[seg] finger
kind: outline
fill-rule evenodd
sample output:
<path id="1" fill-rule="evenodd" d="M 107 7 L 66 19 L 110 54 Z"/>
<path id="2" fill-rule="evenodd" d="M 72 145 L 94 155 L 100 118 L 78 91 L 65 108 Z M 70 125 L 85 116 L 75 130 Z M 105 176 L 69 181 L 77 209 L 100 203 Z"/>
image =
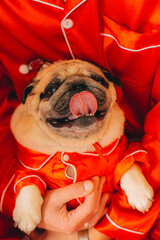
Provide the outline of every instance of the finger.
<path id="1" fill-rule="evenodd" d="M 81 182 L 66 186 L 66 187 L 48 191 L 44 199 L 44 202 L 42 208 L 42 219 L 40 225 L 39 223 L 39 227 L 44 228 L 49 230 L 58 229 L 58 231 L 63 232 L 70 231 L 71 233 L 74 228 L 74 226 L 73 221 L 76 224 L 80 223 L 79 222 L 79 216 L 81 215 L 81 211 L 78 211 L 78 213 L 76 216 L 76 212 L 73 212 L 74 217 L 73 220 L 69 211 L 69 214 L 66 208 L 66 203 L 75 198 L 84 197 L 89 194 L 93 191 L 94 185 L 93 181 L 87 181 Z M 62 223 L 64 224 L 56 226 L 59 218 L 59 222 L 64 222 Z M 56 222 L 52 220 L 54 219 L 52 218 L 57 219 Z M 74 219 L 78 219 L 76 223 Z M 73 225 L 73 229 L 68 229 L 72 227 Z M 85 213 L 86 217 L 87 213 Z"/>
<path id="2" fill-rule="evenodd" d="M 84 203 L 89 206 L 88 207 L 92 212 L 92 208 L 94 210 L 94 214 L 98 211 L 100 202 L 101 199 L 103 186 L 105 181 L 105 177 L 101 176 L 103 177 L 95 177 L 92 179 L 94 184 L 94 190 L 90 195 L 86 196 Z"/>
<path id="3" fill-rule="evenodd" d="M 101 199 L 100 203 L 99 207 L 100 206 L 97 212 L 92 218 L 87 221 L 87 228 L 91 228 L 95 226 L 100 219 L 107 213 L 108 209 L 106 206 L 109 196 L 107 193 L 104 193 Z M 86 229 L 85 224 L 77 231 Z"/>
<path id="4" fill-rule="evenodd" d="M 75 183 L 67 186 L 63 188 L 56 189 L 56 199 L 53 192 L 54 205 L 56 205 L 60 206 L 65 204 L 71 200 L 87 196 L 89 194 L 93 191 L 94 187 L 94 185 L 93 181 L 87 180 L 87 181 Z"/>
<path id="5" fill-rule="evenodd" d="M 66 232 L 70 233 L 78 230 L 86 222 L 94 216 L 95 212 L 95 207 L 97 204 L 97 196 L 101 195 L 101 190 L 104 182 L 104 178 L 95 177 L 92 181 L 87 181 L 70 185 L 66 187 L 58 189 L 48 191 L 43 206 L 42 223 L 41 221 L 40 227 L 44 227 L 46 229 L 54 230 L 58 229 L 59 232 Z M 66 208 L 66 203 L 74 198 L 87 196 L 87 200 L 85 200 L 80 206 L 73 210 L 68 212 Z M 61 225 L 57 224 L 57 223 L 61 222 Z M 99 206 L 99 199 L 98 204 Z"/>
<path id="6" fill-rule="evenodd" d="M 96 177 L 92 179 L 94 183 L 94 189 L 91 194 L 86 197 L 84 203 L 79 206 L 75 209 L 69 212 L 68 211 L 67 220 L 66 220 L 69 224 L 72 220 L 72 226 L 74 230 L 75 231 L 76 231 L 83 226 L 83 224 L 91 219 L 97 212 L 99 208 L 99 205 L 101 201 L 100 198 L 101 200 L 102 189 L 105 179 L 104 177 L 98 178 L 100 177 Z M 98 204 L 98 208 L 97 206 Z"/>

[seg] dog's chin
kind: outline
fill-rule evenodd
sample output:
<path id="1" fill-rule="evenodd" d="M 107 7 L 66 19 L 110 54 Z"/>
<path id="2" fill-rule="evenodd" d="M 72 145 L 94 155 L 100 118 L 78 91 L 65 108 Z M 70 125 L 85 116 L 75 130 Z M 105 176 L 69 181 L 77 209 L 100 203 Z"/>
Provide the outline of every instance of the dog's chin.
<path id="1" fill-rule="evenodd" d="M 46 118 L 45 122 L 49 125 L 54 128 L 61 128 L 66 127 L 70 128 L 75 126 L 78 127 L 83 128 L 83 129 L 88 126 L 92 125 L 97 121 L 103 120 L 106 114 L 106 111 L 98 111 L 93 115 L 89 114 L 87 115 L 76 117 L 71 114 L 68 116 L 63 118 L 59 118 L 57 119 L 49 117 L 50 118 Z"/>
<path id="2" fill-rule="evenodd" d="M 59 119 L 47 118 L 46 121 L 47 127 L 52 131 L 58 135 L 67 138 L 85 138 L 93 134 L 99 130 L 103 124 L 106 114 L 106 112 L 100 112 L 96 111 L 98 112 L 93 116 L 90 115 L 86 116 L 81 116 L 76 118 L 72 118 L 72 116 L 71 116 L 64 118 Z"/>

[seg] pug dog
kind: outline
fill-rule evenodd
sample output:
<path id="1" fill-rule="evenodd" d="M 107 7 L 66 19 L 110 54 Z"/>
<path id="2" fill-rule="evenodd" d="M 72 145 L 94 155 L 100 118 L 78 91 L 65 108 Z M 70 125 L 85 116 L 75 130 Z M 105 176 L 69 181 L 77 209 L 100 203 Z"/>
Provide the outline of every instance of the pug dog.
<path id="1" fill-rule="evenodd" d="M 39 223 L 41 219 L 41 208 L 43 201 L 42 194 L 45 188 L 54 188 L 63 186 L 78 181 L 91 178 L 96 175 L 105 175 L 107 180 L 103 190 L 113 193 L 114 187 L 118 184 L 115 180 L 115 169 L 124 157 L 124 153 L 128 146 L 126 138 L 124 135 L 124 126 L 125 118 L 123 113 L 116 101 L 116 91 L 113 83 L 120 84 L 119 80 L 114 77 L 106 70 L 104 71 L 93 64 L 80 60 L 65 60 L 56 62 L 42 70 L 37 75 L 25 89 L 22 98 L 22 103 L 18 106 L 13 115 L 11 121 L 11 130 L 17 142 L 18 148 L 18 157 L 22 175 L 17 177 L 15 181 L 14 189 L 17 195 L 15 206 L 13 213 L 13 218 L 17 226 L 23 231 L 29 234 Z M 151 206 L 154 193 L 152 188 L 147 181 L 142 173 L 141 168 L 136 164 L 131 164 L 119 180 L 121 188 L 125 191 L 129 204 L 135 209 L 142 212 L 146 212 Z M 77 202 L 84 201 L 77 198 Z M 41 152 L 42 159 L 38 157 Z"/>

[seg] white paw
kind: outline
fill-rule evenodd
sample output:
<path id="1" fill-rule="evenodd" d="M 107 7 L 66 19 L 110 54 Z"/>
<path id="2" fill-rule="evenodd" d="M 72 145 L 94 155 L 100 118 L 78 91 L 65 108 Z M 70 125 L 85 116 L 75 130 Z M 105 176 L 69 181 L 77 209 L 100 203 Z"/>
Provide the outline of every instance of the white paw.
<path id="1" fill-rule="evenodd" d="M 136 209 L 141 212 L 144 213 L 148 211 L 149 211 L 150 207 L 152 206 L 154 193 L 152 188 L 147 182 L 144 184 L 140 184 L 135 187 L 137 188 L 132 188 L 131 191 L 128 191 L 127 196 L 129 204 L 134 208 L 132 209 Z"/>
<path id="2" fill-rule="evenodd" d="M 140 167 L 134 164 L 130 167 L 130 168 L 122 177 L 120 183 L 121 187 L 125 192 L 127 196 L 129 204 L 135 209 L 136 209 L 139 211 L 144 213 L 148 211 L 151 206 L 153 202 L 153 199 L 154 193 L 152 188 L 147 181 L 141 171 Z"/>
<path id="3" fill-rule="evenodd" d="M 18 210 L 15 208 L 13 215 L 13 217 L 15 222 L 15 226 L 17 226 L 20 230 L 26 232 L 24 233 L 30 234 L 30 232 L 34 230 L 39 223 L 41 219 L 41 215 L 38 215 L 40 214 L 34 211 L 34 210 L 30 208 L 30 211 Z"/>
<path id="4" fill-rule="evenodd" d="M 18 226 L 18 228 L 28 234 L 35 229 L 38 224 L 40 223 L 41 219 L 41 208 L 43 201 L 40 191 L 35 185 L 31 185 L 23 188 L 22 189 L 17 197 L 15 207 L 13 213 L 13 218 L 15 222 L 15 226 Z"/>

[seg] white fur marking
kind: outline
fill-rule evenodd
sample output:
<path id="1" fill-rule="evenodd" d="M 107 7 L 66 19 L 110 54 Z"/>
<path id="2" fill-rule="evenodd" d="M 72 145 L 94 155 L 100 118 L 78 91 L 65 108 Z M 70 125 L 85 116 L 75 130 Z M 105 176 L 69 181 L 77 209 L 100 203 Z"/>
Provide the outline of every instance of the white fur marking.
<path id="1" fill-rule="evenodd" d="M 14 210 L 13 213 L 13 218 L 15 222 L 15 226 L 18 226 L 18 228 L 28 234 L 30 234 L 30 232 L 34 230 L 39 223 L 41 219 L 41 208 L 43 201 L 43 197 L 41 196 L 41 192 L 39 188 L 35 185 L 29 185 L 31 186 L 26 186 L 22 188 L 18 196 L 17 197 Z"/>

